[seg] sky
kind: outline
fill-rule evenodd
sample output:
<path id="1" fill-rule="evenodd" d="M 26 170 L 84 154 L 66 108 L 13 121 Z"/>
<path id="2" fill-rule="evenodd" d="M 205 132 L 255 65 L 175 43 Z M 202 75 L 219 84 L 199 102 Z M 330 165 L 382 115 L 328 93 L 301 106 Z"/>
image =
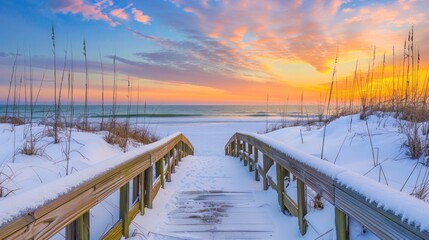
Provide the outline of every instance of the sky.
<path id="1" fill-rule="evenodd" d="M 399 55 L 412 25 L 423 65 L 427 67 L 425 56 L 429 56 L 429 46 L 424 46 L 429 36 L 429 0 L 372 1 L 368 0 L 272 0 L 260 1 L 238 0 L 62 0 L 1 0 L 0 5 L 0 102 L 6 102 L 15 60 L 16 64 L 12 84 L 26 90 L 14 91 L 20 99 L 29 94 L 30 79 L 34 82 L 33 92 L 39 92 L 38 103 L 48 103 L 53 101 L 55 75 L 58 87 L 63 82 L 63 92 L 67 91 L 69 71 L 73 73 L 75 102 L 82 102 L 85 94 L 86 66 L 88 70 L 88 94 L 90 103 L 97 104 L 102 101 L 102 84 L 103 80 L 105 102 L 111 101 L 113 77 L 116 68 L 118 84 L 118 101 L 125 104 L 129 98 L 134 102 L 143 101 L 152 104 L 265 104 L 268 96 L 270 103 L 299 102 L 302 94 L 305 101 L 311 103 L 321 102 L 332 78 L 334 65 L 337 57 L 336 79 L 343 78 L 353 73 L 357 60 L 365 67 L 371 59 L 375 47 L 378 61 L 382 61 L 383 55 L 391 56 L 394 45 Z M 54 29 L 55 49 L 55 62 L 52 44 L 52 25 Z M 85 41 L 87 64 L 83 52 L 83 41 Z"/>

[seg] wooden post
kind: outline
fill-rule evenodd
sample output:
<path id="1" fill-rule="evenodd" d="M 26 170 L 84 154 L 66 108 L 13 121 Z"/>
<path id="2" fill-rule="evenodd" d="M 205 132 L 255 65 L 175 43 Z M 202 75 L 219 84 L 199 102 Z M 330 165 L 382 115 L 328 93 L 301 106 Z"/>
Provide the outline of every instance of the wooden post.
<path id="1" fill-rule="evenodd" d="M 180 141 L 177 146 L 177 150 L 179 158 L 179 160 L 180 162 L 182 157 L 181 153 L 181 149 L 182 141 Z"/>
<path id="2" fill-rule="evenodd" d="M 156 163 L 156 172 L 157 178 L 159 175 L 159 177 L 161 181 L 161 187 L 164 188 L 165 188 L 165 182 L 164 165 L 164 159 L 165 157 L 161 159 L 157 162 Z"/>
<path id="3" fill-rule="evenodd" d="M 183 144 L 182 147 L 182 153 L 183 155 L 181 156 L 186 157 L 186 144 Z"/>
<path id="4" fill-rule="evenodd" d="M 243 161 L 244 166 L 247 166 L 248 162 L 248 159 L 246 159 L 246 142 L 243 141 L 242 146 L 243 144 L 242 148 L 243 147 L 242 151 L 242 155 Z"/>
<path id="5" fill-rule="evenodd" d="M 234 155 L 237 159 L 239 156 L 239 149 L 240 141 L 239 140 L 235 140 L 235 155 Z"/>
<path id="6" fill-rule="evenodd" d="M 168 152 L 165 156 L 165 158 L 164 158 L 167 163 L 166 180 L 167 182 L 171 182 L 171 176 L 172 168 L 171 163 L 170 152 Z"/>
<path id="7" fill-rule="evenodd" d="M 307 227 L 307 223 L 304 217 L 307 213 L 306 195 L 305 188 L 305 184 L 299 179 L 297 179 L 297 190 L 298 210 L 298 222 L 301 234 L 303 235 L 306 233 Z"/>
<path id="8" fill-rule="evenodd" d="M 139 185 L 140 181 L 139 179 L 140 175 L 139 175 L 134 178 L 133 179 L 132 200 L 133 204 L 138 200 L 139 194 L 139 189 L 140 189 Z"/>
<path id="9" fill-rule="evenodd" d="M 254 148 L 254 163 L 255 175 L 255 179 L 256 181 L 260 181 L 259 175 L 258 162 L 258 153 L 259 155 L 258 151 L 259 152 L 257 148 L 255 146 Z"/>
<path id="10" fill-rule="evenodd" d="M 73 240 L 78 239 L 76 233 L 77 233 L 76 224 L 76 220 L 70 223 L 70 224 L 66 226 L 65 231 L 65 239 L 68 240 Z"/>
<path id="11" fill-rule="evenodd" d="M 123 227 L 123 233 L 122 233 L 125 238 L 128 238 L 129 236 L 129 223 L 130 225 L 129 218 L 129 183 L 126 183 L 125 185 L 120 188 L 120 219 L 122 219 Z"/>
<path id="12" fill-rule="evenodd" d="M 348 232 L 347 229 L 347 215 L 337 208 L 335 208 L 335 219 L 336 231 L 336 235 L 338 240 L 348 240 L 349 238 Z"/>
<path id="13" fill-rule="evenodd" d="M 152 203 L 152 198 L 153 180 L 153 165 L 152 165 L 147 169 L 145 171 L 145 179 L 144 186 L 145 192 L 144 196 L 145 202 L 148 208 L 151 209 L 152 209 L 153 204 Z"/>
<path id="14" fill-rule="evenodd" d="M 185 157 L 186 157 L 187 153 L 186 155 L 186 144 L 182 144 L 182 156 Z"/>
<path id="15" fill-rule="evenodd" d="M 277 188 L 278 200 L 280 207 L 281 212 L 284 213 L 285 211 L 285 206 L 283 201 L 284 183 L 284 170 L 282 166 L 280 164 L 276 163 L 276 167 L 277 183 Z"/>
<path id="16" fill-rule="evenodd" d="M 177 164 L 176 159 L 176 157 L 174 153 L 174 147 L 170 152 L 170 158 L 172 158 L 171 163 L 171 173 L 176 173 L 176 168 L 175 168 Z M 170 182 L 171 180 L 171 175 L 170 177 Z"/>
<path id="17" fill-rule="evenodd" d="M 263 189 L 266 190 L 268 189 L 269 185 L 269 183 L 266 175 L 268 171 L 273 164 L 273 160 L 269 158 L 269 157 L 264 154 L 263 157 L 263 171 L 264 169 L 263 176 Z"/>
<path id="18" fill-rule="evenodd" d="M 178 166 L 179 164 L 179 156 L 178 145 L 177 143 L 173 150 L 174 158 L 175 166 Z"/>
<path id="19" fill-rule="evenodd" d="M 253 150 L 252 152 L 253 148 L 252 146 L 249 142 L 248 144 L 248 156 L 247 154 L 248 160 L 248 164 L 249 172 L 253 171 L 253 167 L 254 163 L 251 159 L 251 157 Z"/>
<path id="20" fill-rule="evenodd" d="M 65 239 L 69 240 L 73 240 L 77 239 L 82 240 L 89 240 L 90 236 L 90 218 L 89 211 L 84 213 L 84 214 L 80 216 L 66 227 L 66 232 Z"/>
<path id="21" fill-rule="evenodd" d="M 90 218 L 89 211 L 87 211 L 81 216 L 79 221 L 78 222 L 78 235 L 79 239 L 85 240 L 89 240 L 90 238 Z"/>
<path id="22" fill-rule="evenodd" d="M 240 159 L 241 162 L 243 160 L 242 155 L 242 151 L 241 153 L 242 149 L 242 144 L 240 140 L 238 140 L 238 152 L 237 153 Z"/>
<path id="23" fill-rule="evenodd" d="M 182 157 L 186 157 L 185 147 L 186 143 L 185 145 L 182 141 Z"/>
<path id="24" fill-rule="evenodd" d="M 145 181 L 146 175 L 145 177 L 145 172 L 144 172 L 139 175 L 139 180 L 140 194 L 139 199 L 140 197 L 139 206 L 140 214 L 143 215 L 144 215 L 145 201 Z"/>
<path id="25" fill-rule="evenodd" d="M 182 142 L 179 142 L 177 146 L 176 147 L 177 154 L 178 158 L 178 162 L 182 161 L 181 160 L 181 157 L 180 146 Z"/>

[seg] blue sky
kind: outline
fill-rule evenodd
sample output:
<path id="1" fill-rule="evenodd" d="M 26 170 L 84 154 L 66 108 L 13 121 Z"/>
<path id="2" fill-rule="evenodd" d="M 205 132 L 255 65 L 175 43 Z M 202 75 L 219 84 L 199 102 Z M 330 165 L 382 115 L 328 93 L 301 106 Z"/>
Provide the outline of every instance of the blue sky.
<path id="1" fill-rule="evenodd" d="M 356 59 L 367 59 L 376 45 L 377 55 L 390 54 L 393 45 L 400 47 L 412 24 L 416 29 L 416 40 L 422 40 L 429 36 L 427 7 L 429 3 L 424 0 L 373 1 L 353 0 L 319 0 L 311 1 L 301 0 L 287 1 L 281 0 L 259 1 L 233 0 L 154 0 L 132 1 L 102 0 L 60 0 L 56 1 L 18 0 L 5 0 L 0 3 L 0 95 L 7 92 L 15 52 L 19 52 L 17 78 L 24 75 L 24 66 L 31 59 L 35 81 L 40 81 L 45 74 L 46 89 L 50 89 L 53 76 L 53 64 L 51 34 L 51 25 L 55 27 L 57 64 L 61 73 L 66 55 L 66 69 L 70 70 L 72 53 L 77 89 L 82 87 L 83 64 L 82 43 L 85 38 L 87 46 L 91 84 L 94 94 L 93 102 L 98 103 L 100 79 L 100 55 L 103 62 L 107 81 L 111 81 L 113 56 L 117 56 L 117 69 L 122 82 L 129 78 L 134 82 L 146 86 L 146 99 L 154 103 L 262 103 L 267 93 L 277 102 L 289 97 L 298 99 L 301 91 L 308 91 L 309 95 L 320 96 L 318 92 L 329 81 L 335 57 L 338 52 L 341 72 L 344 76 L 350 73 Z M 50 99 L 50 90 L 42 93 L 42 99 Z M 420 48 L 422 55 L 429 52 L 423 44 Z"/>

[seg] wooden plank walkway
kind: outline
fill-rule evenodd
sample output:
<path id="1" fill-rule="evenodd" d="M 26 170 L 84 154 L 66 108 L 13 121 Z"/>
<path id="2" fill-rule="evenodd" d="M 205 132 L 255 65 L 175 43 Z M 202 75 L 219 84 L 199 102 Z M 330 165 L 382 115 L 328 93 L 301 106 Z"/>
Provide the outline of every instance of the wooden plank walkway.
<path id="1" fill-rule="evenodd" d="M 174 208 L 168 213 L 163 225 L 160 229 L 167 235 L 178 236 L 185 235 L 203 239 L 266 239 L 272 237 L 273 227 L 273 223 L 262 207 L 257 205 L 252 192 L 241 192 L 215 191 L 186 191 L 178 192 L 175 196 Z"/>

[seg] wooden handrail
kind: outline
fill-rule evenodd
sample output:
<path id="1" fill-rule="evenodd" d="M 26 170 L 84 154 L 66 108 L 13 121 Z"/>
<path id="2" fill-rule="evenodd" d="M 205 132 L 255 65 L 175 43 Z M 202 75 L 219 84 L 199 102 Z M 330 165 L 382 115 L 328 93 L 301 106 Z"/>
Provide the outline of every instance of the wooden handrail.
<path id="1" fill-rule="evenodd" d="M 172 167 L 178 164 L 182 157 L 193 154 L 194 148 L 188 139 L 182 133 L 176 133 L 157 142 L 143 146 L 135 150 L 75 173 L 22 194 L 0 200 L 0 239 L 47 239 L 66 227 L 66 239 L 89 239 L 89 210 L 114 192 L 120 190 L 120 219 L 102 238 L 107 239 L 118 239 L 123 236 L 128 238 L 128 228 L 130 222 L 138 212 L 144 215 L 144 206 L 152 208 L 152 202 L 155 197 L 158 188 L 152 174 L 152 168 L 156 165 L 164 165 L 164 160 L 168 161 L 168 167 L 158 174 L 158 178 L 164 179 L 166 174 L 171 174 Z M 136 199 L 134 206 L 128 206 L 129 198 L 129 183 L 132 179 L 138 186 L 133 186 L 133 195 Z M 16 212 L 8 212 L 11 207 L 19 210 Z M 49 196 L 41 196 L 47 192 Z M 166 154 L 171 157 L 165 158 Z"/>
<path id="2" fill-rule="evenodd" d="M 261 135 L 250 133 L 235 133 L 229 140 L 225 147 L 225 153 L 230 156 L 239 157 L 245 165 L 249 164 L 249 170 L 253 169 L 257 172 L 254 179 L 259 180 L 259 174 L 264 181 L 264 189 L 268 189 L 269 182 L 278 193 L 280 208 L 297 217 L 301 234 L 305 235 L 306 229 L 305 215 L 306 211 L 306 200 L 303 191 L 307 185 L 323 197 L 335 207 L 335 218 L 337 239 L 349 239 L 348 227 L 348 217 L 354 218 L 377 236 L 383 239 L 429 239 L 429 231 L 421 230 L 412 219 L 404 219 L 403 215 L 398 213 L 374 199 L 368 201 L 369 197 L 364 194 L 365 187 L 354 189 L 349 186 L 351 175 L 354 182 L 370 184 L 372 188 L 380 192 L 386 193 L 385 198 L 401 196 L 401 199 L 405 199 L 404 205 L 413 204 L 422 211 L 420 216 L 429 216 L 429 209 L 426 203 L 415 198 L 392 190 L 388 187 L 346 169 L 291 148 L 282 143 L 270 138 Z M 286 193 L 282 183 L 290 173 L 297 179 L 298 197 L 298 203 L 294 202 Z M 277 185 L 266 174 L 275 161 L 277 172 Z M 258 151 L 263 154 L 263 167 L 258 166 Z M 247 143 L 248 149 L 253 148 L 252 152 L 245 149 Z"/>

